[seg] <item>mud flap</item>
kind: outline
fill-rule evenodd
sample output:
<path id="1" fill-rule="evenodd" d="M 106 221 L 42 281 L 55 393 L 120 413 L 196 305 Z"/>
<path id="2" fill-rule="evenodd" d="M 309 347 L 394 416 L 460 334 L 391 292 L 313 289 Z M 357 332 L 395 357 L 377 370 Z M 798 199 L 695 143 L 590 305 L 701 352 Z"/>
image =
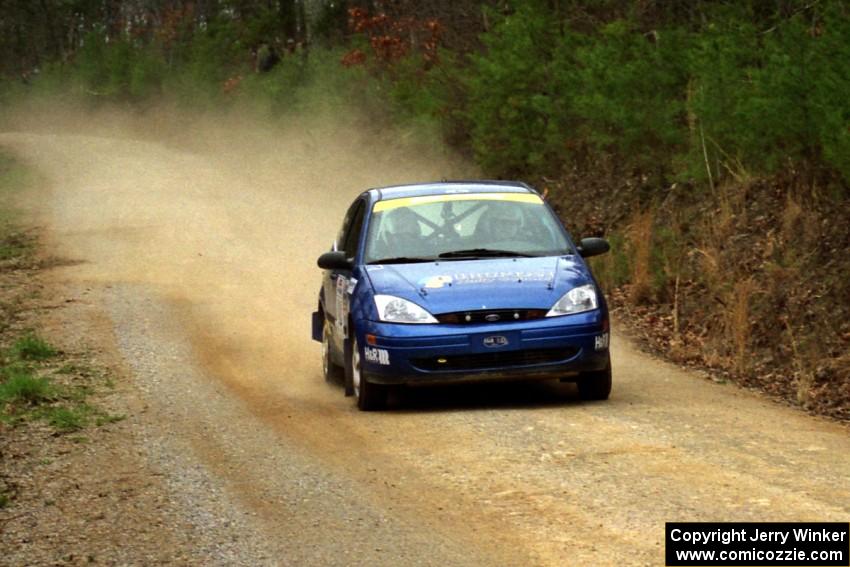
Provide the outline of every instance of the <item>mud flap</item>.
<path id="1" fill-rule="evenodd" d="M 344 390 L 345 396 L 354 396 L 353 377 L 353 371 L 351 362 L 352 356 L 352 341 L 346 338 L 344 341 Z"/>
<path id="2" fill-rule="evenodd" d="M 319 311 L 312 312 L 312 339 L 320 342 L 322 341 L 323 325 L 323 317 Z"/>

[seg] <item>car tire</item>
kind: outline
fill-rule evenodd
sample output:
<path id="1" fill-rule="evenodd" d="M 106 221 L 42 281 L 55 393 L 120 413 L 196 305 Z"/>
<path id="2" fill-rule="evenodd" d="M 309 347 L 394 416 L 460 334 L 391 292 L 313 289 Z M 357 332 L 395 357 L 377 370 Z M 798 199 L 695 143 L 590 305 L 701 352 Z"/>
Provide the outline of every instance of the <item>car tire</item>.
<path id="1" fill-rule="evenodd" d="M 607 366 L 604 370 L 599 371 L 583 373 L 577 381 L 577 385 L 580 398 L 587 401 L 596 400 L 608 400 L 612 387 L 612 375 L 610 359 Z"/>
<path id="2" fill-rule="evenodd" d="M 339 384 L 342 381 L 344 372 L 342 367 L 333 362 L 333 358 L 331 354 L 331 332 L 332 324 L 325 318 L 322 331 L 322 363 L 323 375 L 326 382 Z"/>
<path id="3" fill-rule="evenodd" d="M 360 348 L 356 341 L 356 337 L 352 336 L 351 343 L 351 360 L 349 365 L 351 368 L 351 379 L 353 391 L 357 401 L 358 408 L 363 411 L 374 411 L 382 409 L 386 406 L 387 398 L 387 390 L 386 386 L 374 383 L 369 381 L 362 369 Z"/>

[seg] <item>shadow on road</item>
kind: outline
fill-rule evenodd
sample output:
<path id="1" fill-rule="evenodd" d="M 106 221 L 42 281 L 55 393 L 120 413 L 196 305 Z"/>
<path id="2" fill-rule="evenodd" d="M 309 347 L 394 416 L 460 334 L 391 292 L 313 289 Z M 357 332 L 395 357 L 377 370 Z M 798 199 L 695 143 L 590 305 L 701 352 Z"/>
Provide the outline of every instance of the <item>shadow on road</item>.
<path id="1" fill-rule="evenodd" d="M 397 412 L 408 412 L 470 410 L 510 409 L 577 405 L 581 403 L 574 384 L 551 381 L 539 382 L 518 381 L 512 382 L 441 385 L 397 388 L 390 396 L 388 409 Z"/>

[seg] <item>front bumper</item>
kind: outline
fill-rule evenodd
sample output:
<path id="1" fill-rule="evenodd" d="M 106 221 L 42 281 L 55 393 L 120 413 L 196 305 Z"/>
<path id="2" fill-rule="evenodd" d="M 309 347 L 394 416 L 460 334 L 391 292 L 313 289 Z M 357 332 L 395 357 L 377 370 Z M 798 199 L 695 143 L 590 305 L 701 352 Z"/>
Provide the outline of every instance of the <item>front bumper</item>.
<path id="1" fill-rule="evenodd" d="M 358 344 L 363 345 L 362 369 L 372 382 L 387 384 L 413 384 L 530 379 L 572 378 L 583 372 L 604 370 L 609 363 L 607 322 L 600 310 L 588 313 L 518 322 L 454 325 L 448 324 L 410 325 L 365 321 L 358 325 L 357 334 Z"/>

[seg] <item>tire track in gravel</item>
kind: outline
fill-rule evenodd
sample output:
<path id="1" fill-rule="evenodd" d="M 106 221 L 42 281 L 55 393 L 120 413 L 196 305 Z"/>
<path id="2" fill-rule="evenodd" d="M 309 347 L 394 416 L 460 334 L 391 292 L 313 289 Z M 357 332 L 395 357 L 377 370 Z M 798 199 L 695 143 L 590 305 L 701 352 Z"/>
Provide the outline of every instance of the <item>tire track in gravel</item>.
<path id="1" fill-rule="evenodd" d="M 398 411 L 364 415 L 320 376 L 318 345 L 309 339 L 309 313 L 314 309 L 319 278 L 314 258 L 328 247 L 346 205 L 367 186 L 451 176 L 440 155 L 432 159 L 331 129 L 280 137 L 234 129 L 227 141 L 216 141 L 221 128 L 200 129 L 193 144 L 144 142 L 123 137 L 19 134 L 2 136 L 52 179 L 54 188 L 45 211 L 58 250 L 87 263 L 64 269 L 63 275 L 102 288 L 131 366 L 146 354 L 133 348 L 155 336 L 164 323 L 139 327 L 138 317 L 154 312 L 192 347 L 172 364 L 168 372 L 193 388 L 183 397 L 177 384 L 161 383 L 150 395 L 151 406 L 174 417 L 160 436 L 172 435 L 191 447 L 190 456 L 253 520 L 247 530 L 275 556 L 327 564 L 352 562 L 481 564 L 658 563 L 662 554 L 664 522 L 679 520 L 846 520 L 850 514 L 850 437 L 844 427 L 785 408 L 734 387 L 715 384 L 639 354 L 619 337 L 614 346 L 615 390 L 609 403 L 579 404 L 570 385 L 539 384 L 441 388 L 404 394 Z M 169 341 L 153 341 L 148 356 L 158 357 Z M 292 464 L 287 474 L 276 473 L 283 462 Z M 137 362 L 136 375 L 147 371 Z"/>

